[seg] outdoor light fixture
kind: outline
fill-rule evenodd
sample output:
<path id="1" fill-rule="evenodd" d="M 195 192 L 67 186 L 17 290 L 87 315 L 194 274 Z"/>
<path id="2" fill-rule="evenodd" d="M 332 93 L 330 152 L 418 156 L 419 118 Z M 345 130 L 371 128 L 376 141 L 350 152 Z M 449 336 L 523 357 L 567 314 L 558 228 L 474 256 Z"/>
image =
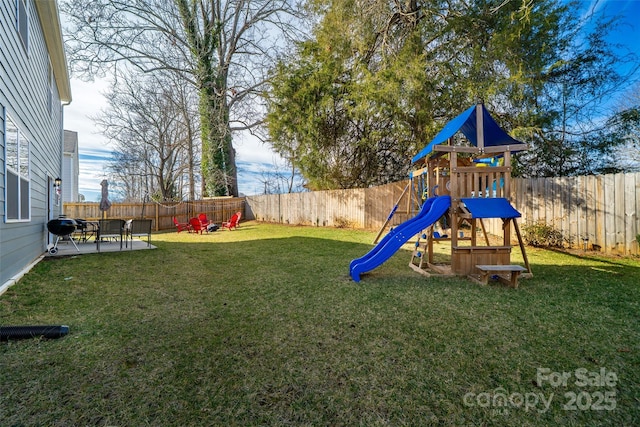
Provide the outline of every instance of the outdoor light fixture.
<path id="1" fill-rule="evenodd" d="M 61 183 L 62 181 L 60 177 L 57 177 L 54 181 L 53 188 L 54 186 L 55 192 L 55 205 L 58 206 L 60 205 L 61 193 Z"/>

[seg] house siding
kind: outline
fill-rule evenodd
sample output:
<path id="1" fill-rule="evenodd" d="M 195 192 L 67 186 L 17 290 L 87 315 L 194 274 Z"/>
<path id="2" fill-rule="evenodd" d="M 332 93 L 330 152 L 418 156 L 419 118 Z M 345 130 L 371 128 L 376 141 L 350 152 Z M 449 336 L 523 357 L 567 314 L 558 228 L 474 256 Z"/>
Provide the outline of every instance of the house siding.
<path id="1" fill-rule="evenodd" d="M 28 50 L 24 47 L 15 28 L 16 16 L 15 5 L 13 1 L 0 1 L 0 44 L 4 47 L 0 52 L 0 111 L 3 121 L 8 114 L 29 140 L 30 146 L 30 220 L 25 222 L 7 222 L 5 216 L 5 146 L 4 135 L 0 138 L 2 163 L 0 169 L 2 190 L 0 196 L 1 218 L 0 225 L 0 288 L 44 253 L 51 238 L 46 229 L 46 223 L 51 218 L 57 217 L 61 212 L 62 202 L 58 206 L 48 203 L 50 196 L 49 181 L 61 173 L 62 165 L 63 111 L 57 87 L 53 85 L 53 101 L 51 112 L 48 107 L 49 77 L 49 55 L 33 0 L 26 0 L 29 37 Z"/>
<path id="2" fill-rule="evenodd" d="M 4 174 L 5 168 L 5 140 L 4 136 L 5 128 L 5 113 L 0 99 L 0 178 L 0 211 L 4 216 L 5 208 L 5 178 Z M 0 234 L 0 257 L 2 252 L 2 237 Z M 2 258 L 0 258 L 0 270 L 2 265 Z M 0 66 L 3 64 L 0 60 Z M 2 54 L 0 51 L 0 55 Z"/>

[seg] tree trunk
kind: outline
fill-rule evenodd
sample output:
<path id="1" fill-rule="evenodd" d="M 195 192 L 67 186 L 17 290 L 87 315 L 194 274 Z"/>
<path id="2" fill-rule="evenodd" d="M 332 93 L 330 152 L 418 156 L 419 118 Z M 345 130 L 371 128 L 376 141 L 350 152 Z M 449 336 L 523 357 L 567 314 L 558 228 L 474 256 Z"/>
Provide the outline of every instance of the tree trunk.
<path id="1" fill-rule="evenodd" d="M 229 111 L 225 101 L 224 89 L 205 87 L 201 92 L 200 106 L 201 104 L 202 154 L 203 196 L 238 196 L 237 179 L 237 171 L 235 161 L 235 151 L 232 145 L 231 131 L 229 125 Z"/>

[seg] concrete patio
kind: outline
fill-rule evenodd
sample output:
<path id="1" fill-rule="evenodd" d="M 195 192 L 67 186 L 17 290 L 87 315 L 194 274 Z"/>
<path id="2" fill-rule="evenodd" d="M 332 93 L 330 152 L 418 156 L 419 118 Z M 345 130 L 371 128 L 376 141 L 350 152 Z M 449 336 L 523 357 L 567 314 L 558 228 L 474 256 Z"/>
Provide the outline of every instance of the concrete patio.
<path id="1" fill-rule="evenodd" d="M 81 241 L 75 240 L 78 249 L 74 246 L 72 242 L 68 240 L 61 240 L 57 246 L 58 251 L 54 254 L 46 252 L 45 257 L 60 257 L 78 255 L 98 253 L 97 245 L 94 239 L 85 242 Z M 152 243 L 149 247 L 146 240 L 142 240 L 135 238 L 133 241 L 123 242 L 122 248 L 122 252 L 129 251 L 136 251 L 140 250 L 157 249 Z M 100 253 L 120 252 L 120 242 L 112 240 L 100 242 Z"/>

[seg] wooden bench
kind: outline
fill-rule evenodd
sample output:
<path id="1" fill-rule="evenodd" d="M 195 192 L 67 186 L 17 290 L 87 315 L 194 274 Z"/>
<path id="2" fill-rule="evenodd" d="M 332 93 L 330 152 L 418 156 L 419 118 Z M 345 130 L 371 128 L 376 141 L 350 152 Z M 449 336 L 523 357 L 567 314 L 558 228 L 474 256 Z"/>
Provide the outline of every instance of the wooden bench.
<path id="1" fill-rule="evenodd" d="M 500 281 L 512 287 L 517 288 L 518 284 L 518 278 L 521 272 L 527 272 L 527 269 L 519 265 L 476 265 L 476 267 L 480 272 L 480 277 L 478 282 L 483 285 L 488 285 L 488 281 L 491 276 L 495 274 Z M 505 273 L 509 273 L 509 280 L 499 275 Z"/>

